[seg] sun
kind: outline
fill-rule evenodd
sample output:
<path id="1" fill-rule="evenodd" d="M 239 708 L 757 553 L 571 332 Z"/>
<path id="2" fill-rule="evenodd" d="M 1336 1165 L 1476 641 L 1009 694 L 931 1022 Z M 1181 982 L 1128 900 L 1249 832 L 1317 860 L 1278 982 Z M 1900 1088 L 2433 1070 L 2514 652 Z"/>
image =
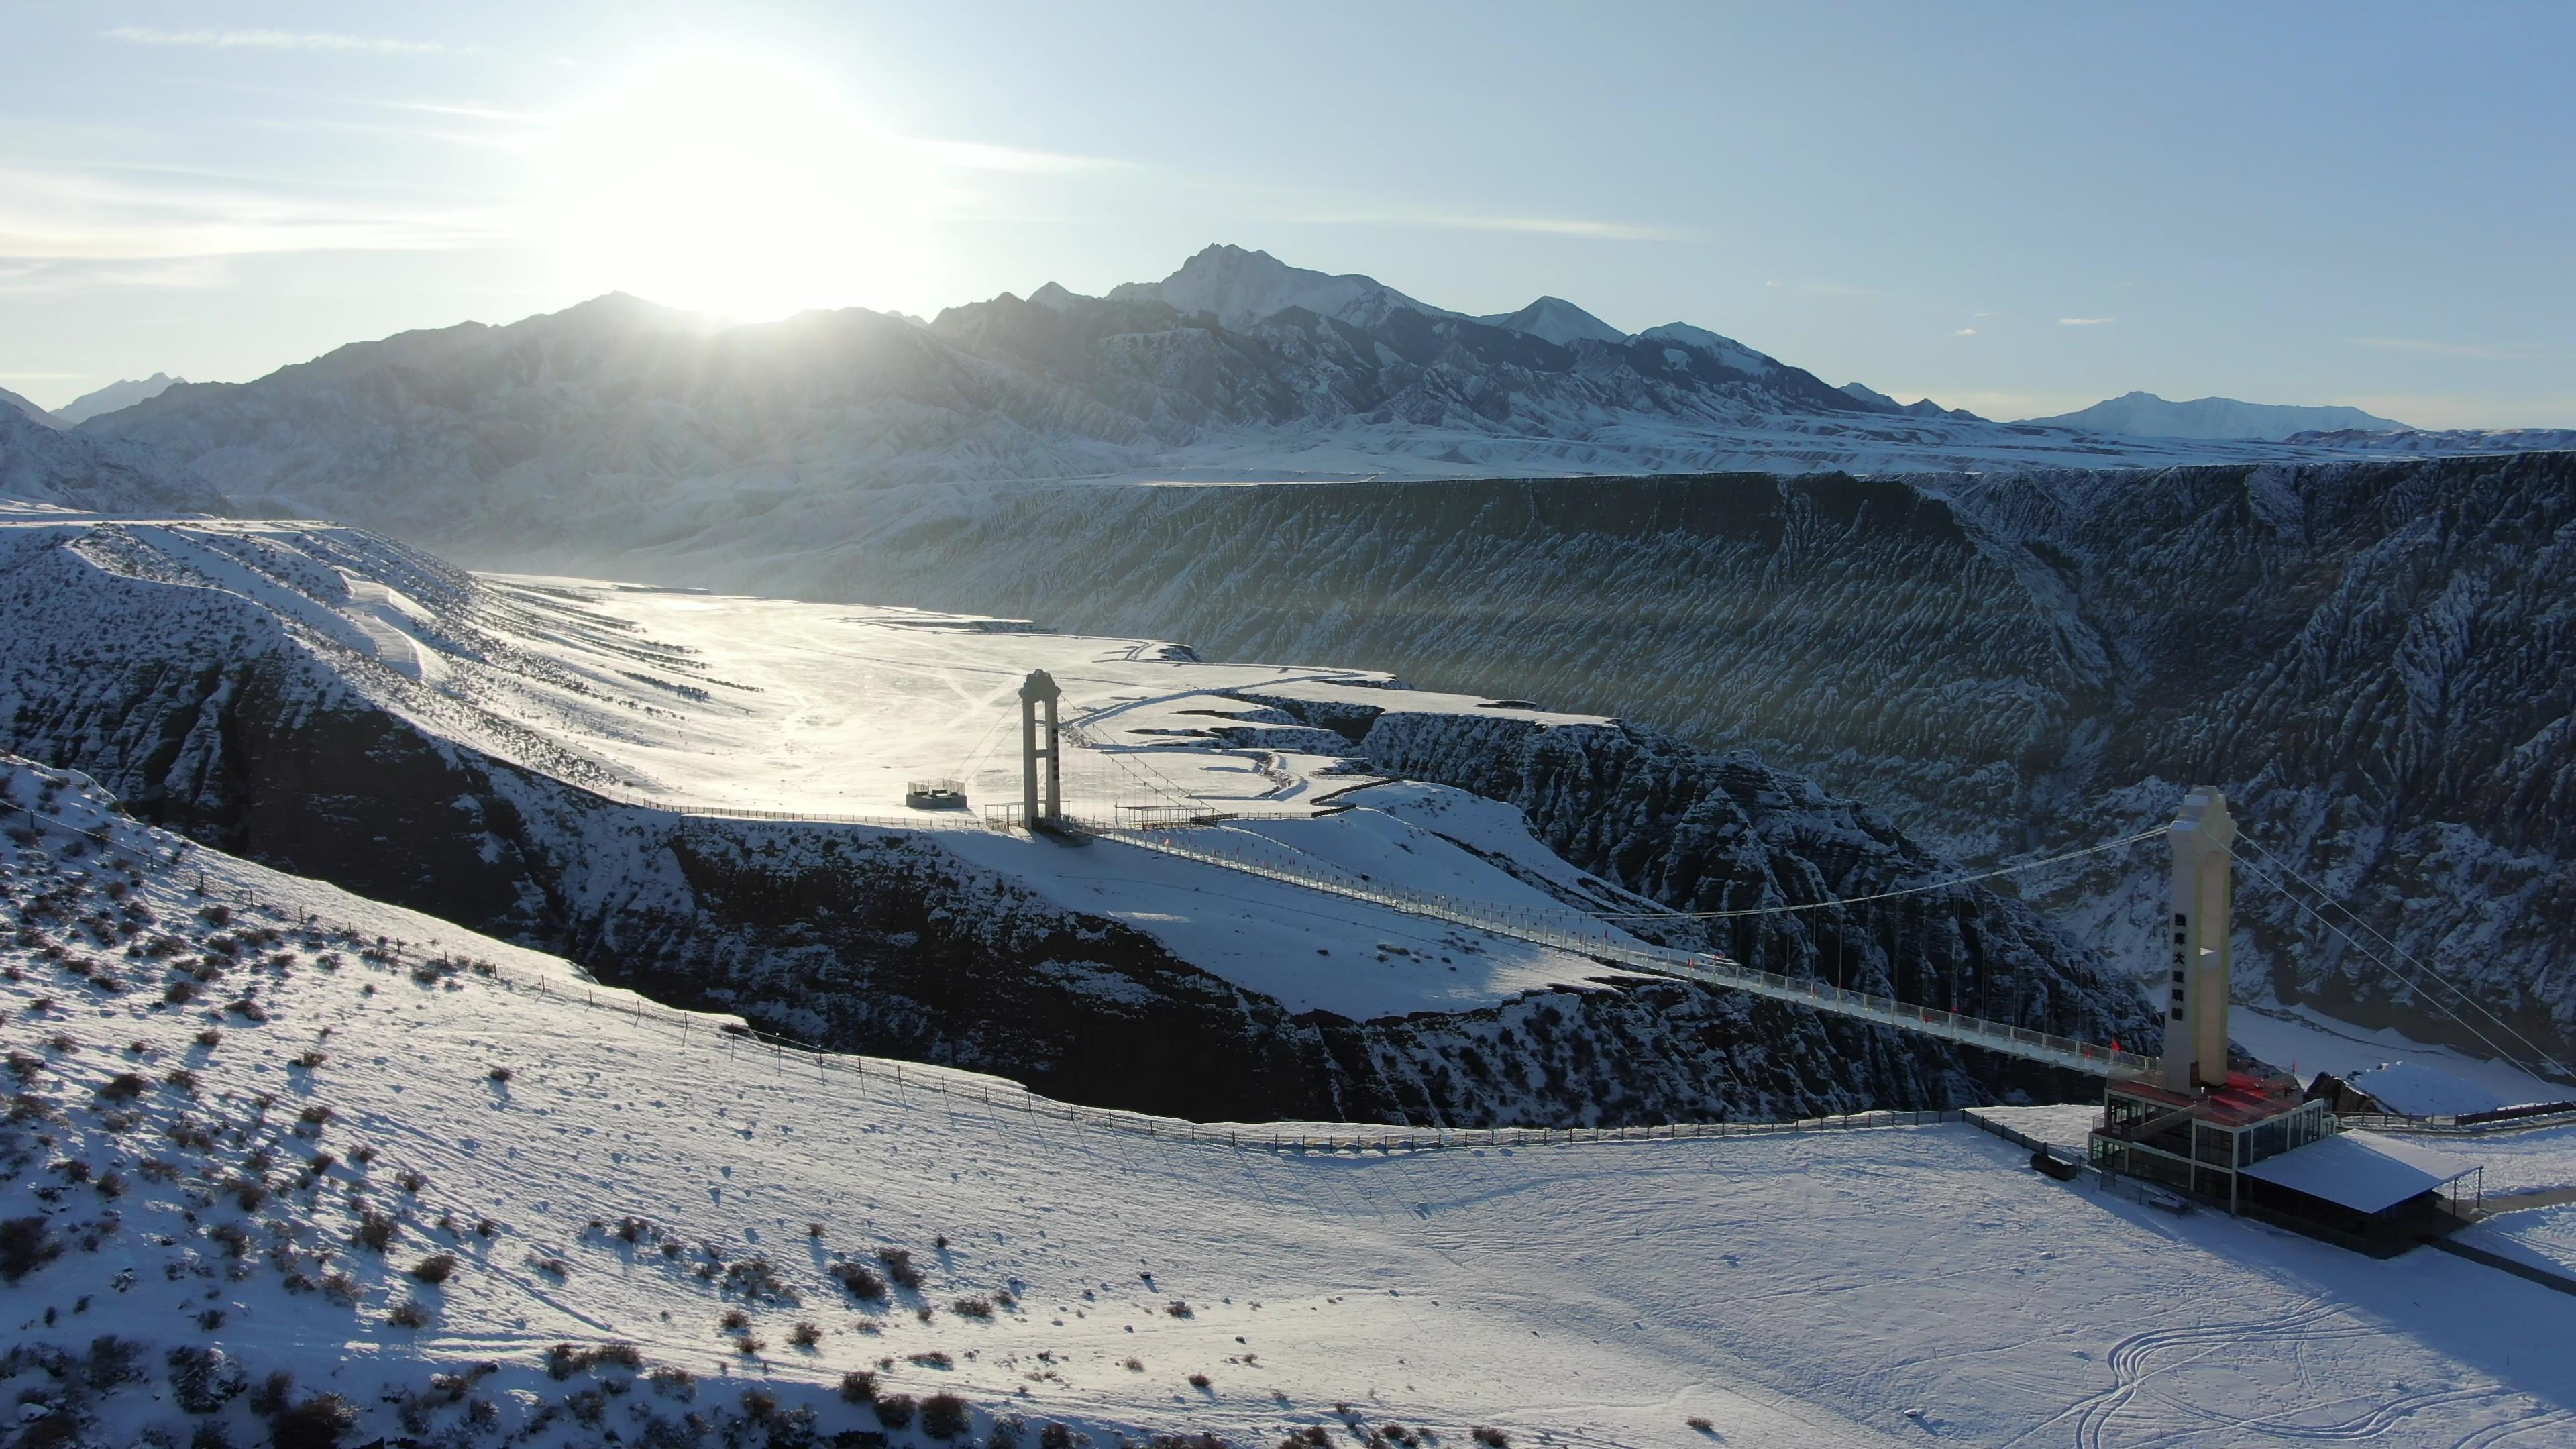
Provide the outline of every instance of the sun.
<path id="1" fill-rule="evenodd" d="M 824 78 L 791 65 L 729 57 L 688 56 L 642 65 L 565 113 L 548 135 L 543 168 L 545 231 L 566 268 L 586 291 L 620 290 L 678 307 L 761 321 L 816 307 L 894 306 L 917 290 L 927 266 L 926 225 L 936 201 L 934 174 L 910 145 L 876 127 Z"/>

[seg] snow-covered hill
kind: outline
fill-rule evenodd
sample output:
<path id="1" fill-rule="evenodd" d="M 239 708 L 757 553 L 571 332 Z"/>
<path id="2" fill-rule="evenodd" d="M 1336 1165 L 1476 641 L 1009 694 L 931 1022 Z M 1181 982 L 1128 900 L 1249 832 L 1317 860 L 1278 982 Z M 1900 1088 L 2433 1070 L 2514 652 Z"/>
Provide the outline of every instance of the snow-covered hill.
<path id="1" fill-rule="evenodd" d="M 1203 1115 L 1467 1122 L 1611 1122 L 1933 1104 L 2081 1089 L 2051 1073 L 1675 982 L 1626 980 L 1588 958 L 1104 843 L 1077 849 L 986 829 L 975 815 L 903 808 L 907 779 L 957 775 L 979 804 L 1015 798 L 1015 690 L 1029 667 L 1047 667 L 1069 692 L 1071 808 L 1255 812 L 1230 838 L 1352 875 L 1517 909 L 1635 910 L 1643 902 L 1791 903 L 1939 879 L 1946 867 L 1873 813 L 1748 759 L 1714 757 L 1612 721 L 1414 690 L 1367 671 L 1215 663 L 1149 639 L 1069 636 L 992 618 L 718 596 L 574 580 L 479 578 L 376 537 L 323 524 L 128 521 L 0 524 L 0 622 L 12 635 L 0 706 L 14 749 L 90 769 L 160 821 L 385 899 L 561 948 L 615 980 L 735 1011 L 806 1039 L 1007 1071 L 1070 1097 Z M 2152 1040 L 2152 1012 L 2011 898 L 1961 887 L 1915 918 L 1818 911 L 1737 921 L 1722 943 L 1745 956 L 1907 997 L 1965 1004 L 2084 1040 Z M 1639 924 L 1691 945 L 1697 926 Z M 1389 770 L 1449 786 L 1378 784 Z"/>
<path id="2" fill-rule="evenodd" d="M 9 407 L 0 406 L 0 515 L 48 508 L 107 513 L 218 514 L 230 511 L 225 497 L 190 470 L 143 446 L 70 432 Z"/>
<path id="3" fill-rule="evenodd" d="M 1519 1141 L 1394 1153 L 1272 1148 L 1300 1130 L 1103 1122 L 993 1079 L 900 1063 L 764 1052 L 705 1014 L 683 1019 L 550 959 L 139 827 L 81 778 L 0 759 L 0 891 L 17 923 L 0 945 L 0 1025 L 15 1096 L 0 1132 L 0 1379 L 25 1444 L 527 1445 L 1001 1446 L 1100 1449 L 1122 1442 L 1434 1449 L 1714 1442 L 1788 1447 L 2023 1442 L 2033 1433 L 2202 1447 L 2399 1431 L 2427 1442 L 2501 1442 L 2564 1425 L 2576 1371 L 2544 1346 L 2576 1334 L 2576 1303 L 2533 1284 L 2429 1251 L 2382 1263 L 2212 1213 L 2180 1219 L 2027 1171 L 2018 1150 L 1967 1125 L 1636 1142 Z M 2501 1180 L 2565 1185 L 2576 1156 L 2558 1134 L 2516 1138 Z M 2475 1230 L 2488 1247 L 2549 1258 L 2565 1224 L 2545 1209 Z"/>
<path id="4" fill-rule="evenodd" d="M 1242 248 L 1210 247 L 1166 279 L 1085 298 L 1056 285 L 945 311 L 931 325 L 857 309 L 734 328 L 616 296 L 499 328 L 473 324 L 352 345 L 245 385 L 186 384 L 83 425 L 83 434 L 141 441 L 195 467 L 257 512 L 308 511 L 472 557 L 502 545 L 650 547 L 719 533 L 790 553 L 810 541 L 805 523 L 889 486 L 1041 479 L 1145 480 L 1606 475 L 1711 471 L 1991 469 L 2340 456 L 2372 445 L 2223 443 L 2006 425 L 1850 392 L 1714 331 L 1677 322 L 1626 337 L 1553 297 L 1496 322 L 1445 312 L 1362 277 L 1309 272 Z"/>
<path id="5" fill-rule="evenodd" d="M 149 378 L 120 380 L 81 396 L 53 411 L 53 415 L 66 426 L 74 426 L 91 418 L 122 409 L 156 396 L 170 387 L 186 381 L 161 372 L 155 372 Z"/>
<path id="6" fill-rule="evenodd" d="M 2022 420 L 2027 425 L 2078 429 L 2122 435 L 2206 439 L 2288 440 L 2303 434 L 2340 433 L 2366 434 L 2410 432 L 2406 425 L 2350 406 L 2308 406 L 2248 403 L 2226 398 L 2210 397 L 2187 401 L 2169 401 L 2148 392 L 2134 391 L 2070 413 Z"/>

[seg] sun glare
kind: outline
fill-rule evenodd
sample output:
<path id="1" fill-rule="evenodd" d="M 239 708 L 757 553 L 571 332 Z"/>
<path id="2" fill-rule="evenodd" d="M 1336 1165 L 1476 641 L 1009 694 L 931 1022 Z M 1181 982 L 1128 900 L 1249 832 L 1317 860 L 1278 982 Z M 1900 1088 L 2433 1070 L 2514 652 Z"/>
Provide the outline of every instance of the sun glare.
<path id="1" fill-rule="evenodd" d="M 925 224 L 935 201 L 934 176 L 911 146 L 877 128 L 823 79 L 792 66 L 690 56 L 644 67 L 567 113 L 550 140 L 545 177 L 550 230 L 565 266 L 586 290 L 624 290 L 669 305 L 760 321 L 816 306 L 894 306 L 915 291 L 926 267 Z"/>

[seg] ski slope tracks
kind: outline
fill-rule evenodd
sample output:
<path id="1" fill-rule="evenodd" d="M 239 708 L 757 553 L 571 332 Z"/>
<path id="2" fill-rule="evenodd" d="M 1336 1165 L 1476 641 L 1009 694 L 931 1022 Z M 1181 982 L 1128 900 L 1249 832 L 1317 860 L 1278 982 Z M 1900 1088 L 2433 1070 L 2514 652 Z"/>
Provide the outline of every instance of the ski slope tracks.
<path id="1" fill-rule="evenodd" d="M 336 1422 L 342 1442 L 573 1444 L 931 1444 L 933 1431 L 1029 1445 L 1207 1433 L 1231 1443 L 1598 1444 L 2251 1444 L 2396 1435 L 2411 1443 L 2547 1444 L 2564 1434 L 2576 1372 L 2550 1346 L 2576 1332 L 2576 1300 L 2461 1260 L 2423 1252 L 2383 1264 L 2207 1213 L 2180 1220 L 2029 1173 L 2007 1145 L 1966 1125 L 1727 1139 L 1306 1155 L 1070 1122 L 1004 1083 L 883 1060 L 834 1074 L 742 1046 L 721 1016 L 678 1022 L 560 962 L 235 859 L 127 820 L 83 777 L 7 760 L 0 879 L 17 926 L 0 949 L 0 1026 L 17 1095 L 0 1138 L 0 1304 L 14 1343 L 0 1365 L 26 1431 L 54 1443 L 250 1442 Z M 901 1252 L 919 1286 L 885 1282 Z M 2564 1146 L 2533 1165 L 2567 1178 Z"/>

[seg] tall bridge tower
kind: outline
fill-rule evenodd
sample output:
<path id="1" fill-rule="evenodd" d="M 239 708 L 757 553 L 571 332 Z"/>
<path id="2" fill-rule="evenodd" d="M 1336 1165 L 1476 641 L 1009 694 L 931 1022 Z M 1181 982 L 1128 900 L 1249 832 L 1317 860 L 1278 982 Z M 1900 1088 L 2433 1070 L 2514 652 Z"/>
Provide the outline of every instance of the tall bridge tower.
<path id="1" fill-rule="evenodd" d="M 2170 938 L 2170 984 L 2161 1085 L 2175 1092 L 2188 1093 L 2198 1086 L 2224 1087 L 2228 1079 L 2232 848 L 2236 830 L 2220 788 L 2204 784 L 2189 791 L 2170 833 L 2174 854 Z"/>
<path id="2" fill-rule="evenodd" d="M 1023 823 L 1031 828 L 1061 816 L 1059 704 L 1062 690 L 1043 669 L 1031 671 L 1018 692 L 1023 726 Z M 1043 710 L 1043 745 L 1039 724 L 1041 705 Z"/>

